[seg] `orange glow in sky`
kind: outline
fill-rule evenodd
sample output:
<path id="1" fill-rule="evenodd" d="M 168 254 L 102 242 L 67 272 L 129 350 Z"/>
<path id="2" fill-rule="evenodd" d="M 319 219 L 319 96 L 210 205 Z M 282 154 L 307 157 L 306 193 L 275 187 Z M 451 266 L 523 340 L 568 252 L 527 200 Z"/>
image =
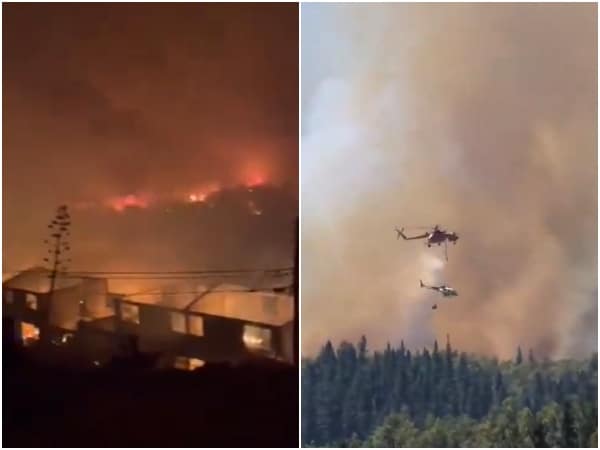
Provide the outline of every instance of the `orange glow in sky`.
<path id="1" fill-rule="evenodd" d="M 259 187 L 271 182 L 270 178 L 271 178 L 268 164 L 264 161 L 254 159 L 254 160 L 246 162 L 243 167 L 241 173 L 241 183 L 248 188 Z"/>
<path id="2" fill-rule="evenodd" d="M 115 197 L 108 200 L 108 205 L 114 210 L 120 212 L 130 207 L 140 208 L 144 208 L 148 207 L 149 203 L 148 198 L 143 198 L 139 196 L 134 194 L 130 194 L 125 196 Z"/>
<path id="3" fill-rule="evenodd" d="M 255 187 L 261 186 L 261 185 L 265 184 L 265 179 L 262 175 L 258 174 L 256 174 L 247 178 L 246 182 L 244 183 L 246 187 L 250 188 Z"/>

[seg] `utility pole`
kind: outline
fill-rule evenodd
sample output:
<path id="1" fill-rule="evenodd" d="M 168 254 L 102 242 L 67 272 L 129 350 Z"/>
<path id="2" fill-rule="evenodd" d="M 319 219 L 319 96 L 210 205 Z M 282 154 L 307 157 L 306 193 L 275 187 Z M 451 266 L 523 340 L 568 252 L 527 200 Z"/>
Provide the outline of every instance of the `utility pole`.
<path id="1" fill-rule="evenodd" d="M 48 257 L 44 257 L 44 262 L 51 265 L 49 298 L 50 308 L 52 301 L 54 292 L 56 285 L 57 276 L 60 272 L 64 272 L 66 269 L 65 263 L 72 261 L 64 257 L 66 253 L 70 250 L 70 246 L 68 240 L 70 236 L 70 225 L 71 225 L 69 213 L 66 205 L 62 205 L 58 207 L 54 218 L 48 226 L 50 233 L 49 239 L 43 242 L 48 245 Z"/>

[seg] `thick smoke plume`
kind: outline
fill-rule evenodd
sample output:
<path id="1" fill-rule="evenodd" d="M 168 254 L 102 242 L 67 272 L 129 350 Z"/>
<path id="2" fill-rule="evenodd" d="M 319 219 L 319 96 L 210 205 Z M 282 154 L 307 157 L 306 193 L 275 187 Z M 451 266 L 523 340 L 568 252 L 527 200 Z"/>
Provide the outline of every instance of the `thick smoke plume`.
<path id="1" fill-rule="evenodd" d="M 517 346 L 530 347 L 540 356 L 580 356 L 597 348 L 597 18 L 596 5 L 370 5 L 305 5 L 302 10 L 302 109 L 302 334 L 304 354 L 311 354 L 326 340 L 356 339 L 367 334 L 373 348 L 402 339 L 410 346 L 430 345 L 434 336 L 441 341 L 448 333 L 454 346 L 470 351 L 504 358 L 513 356 Z M 449 262 L 443 261 L 443 247 L 427 249 L 421 241 L 396 241 L 394 227 L 436 225 L 458 232 L 461 240 L 448 248 Z M 442 282 L 456 288 L 460 295 L 449 301 L 419 287 L 419 278 L 428 283 Z"/>
<path id="2" fill-rule="evenodd" d="M 276 266 L 289 265 L 293 255 L 293 229 L 297 214 L 298 118 L 298 5 L 131 4 L 53 5 L 37 4 L 3 4 L 3 270 L 14 270 L 40 264 L 45 254 L 46 225 L 59 204 L 67 204 L 73 213 L 71 270 L 155 271 Z M 245 187 L 262 185 L 251 194 Z"/>

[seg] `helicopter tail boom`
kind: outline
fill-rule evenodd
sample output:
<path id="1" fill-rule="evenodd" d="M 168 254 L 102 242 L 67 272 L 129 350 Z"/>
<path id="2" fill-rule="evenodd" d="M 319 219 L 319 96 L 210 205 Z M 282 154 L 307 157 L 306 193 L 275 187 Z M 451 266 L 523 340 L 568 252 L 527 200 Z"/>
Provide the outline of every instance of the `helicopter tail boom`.
<path id="1" fill-rule="evenodd" d="M 438 290 L 438 287 L 434 286 L 431 286 L 426 284 L 421 281 L 423 280 L 419 280 L 420 282 L 420 286 L 421 288 L 425 288 L 433 290 Z"/>
<path id="2" fill-rule="evenodd" d="M 406 236 L 404 233 L 404 228 L 398 229 L 397 227 L 396 229 L 397 234 L 397 238 L 398 240 L 401 236 L 404 240 L 411 240 L 427 238 L 429 233 L 425 233 L 421 235 L 410 237 Z"/>

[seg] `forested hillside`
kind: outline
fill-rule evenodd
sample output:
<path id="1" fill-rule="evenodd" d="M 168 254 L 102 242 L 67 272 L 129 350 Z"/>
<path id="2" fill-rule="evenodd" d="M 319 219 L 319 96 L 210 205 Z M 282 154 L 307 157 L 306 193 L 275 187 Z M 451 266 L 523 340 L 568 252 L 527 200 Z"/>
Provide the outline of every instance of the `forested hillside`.
<path id="1" fill-rule="evenodd" d="M 364 446 L 387 447 L 597 447 L 597 352 L 584 361 L 564 360 L 560 361 L 538 360 L 531 351 L 524 355 L 519 347 L 513 361 L 501 362 L 497 360 L 468 355 L 457 351 L 447 342 L 444 350 L 435 341 L 433 348 L 412 352 L 401 344 L 399 348 L 388 346 L 383 352 L 368 352 L 367 340 L 363 337 L 357 346 L 343 341 L 336 350 L 329 341 L 315 359 L 304 359 L 302 369 L 302 441 L 304 446 L 320 447 L 331 446 L 356 447 Z"/>

